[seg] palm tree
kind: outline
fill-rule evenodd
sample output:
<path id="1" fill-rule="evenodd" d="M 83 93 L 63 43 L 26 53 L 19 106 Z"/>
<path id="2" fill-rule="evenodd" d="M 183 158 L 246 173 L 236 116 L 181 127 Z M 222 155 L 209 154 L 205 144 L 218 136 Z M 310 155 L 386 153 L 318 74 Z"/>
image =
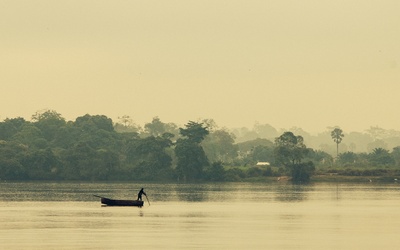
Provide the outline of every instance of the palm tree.
<path id="1" fill-rule="evenodd" d="M 338 127 L 337 127 L 331 132 L 331 136 L 334 141 L 337 145 L 337 158 L 338 156 L 338 150 L 339 146 L 338 146 L 341 142 L 344 136 L 343 131 Z"/>

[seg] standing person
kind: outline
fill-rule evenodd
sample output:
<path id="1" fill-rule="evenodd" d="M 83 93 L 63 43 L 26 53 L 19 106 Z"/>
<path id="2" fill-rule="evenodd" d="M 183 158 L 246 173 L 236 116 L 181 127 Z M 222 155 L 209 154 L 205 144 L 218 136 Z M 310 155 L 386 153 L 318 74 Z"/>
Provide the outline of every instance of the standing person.
<path id="1" fill-rule="evenodd" d="M 142 196 L 143 194 L 147 197 L 146 193 L 145 193 L 143 188 L 142 187 L 140 191 L 139 191 L 137 200 L 142 201 Z"/>

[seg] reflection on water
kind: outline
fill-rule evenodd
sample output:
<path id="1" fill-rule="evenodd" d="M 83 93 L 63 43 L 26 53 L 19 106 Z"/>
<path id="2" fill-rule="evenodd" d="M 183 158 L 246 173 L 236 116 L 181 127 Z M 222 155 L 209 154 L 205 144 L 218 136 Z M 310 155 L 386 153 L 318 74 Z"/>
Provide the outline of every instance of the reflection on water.
<path id="1" fill-rule="evenodd" d="M 204 201 L 209 198 L 207 196 L 209 193 L 209 186 L 203 185 L 195 185 L 197 184 L 190 185 L 186 184 L 184 185 L 176 185 L 175 187 L 175 191 L 177 196 L 180 201 L 195 202 L 199 202 Z"/>
<path id="2" fill-rule="evenodd" d="M 139 190 L 141 186 L 145 185 L 145 189 L 151 199 L 158 201 L 176 201 L 193 202 L 216 201 L 246 200 L 253 199 L 266 202 L 272 199 L 283 202 L 298 202 L 307 199 L 307 194 L 313 191 L 313 185 L 297 185 L 287 184 L 271 185 L 238 183 L 212 184 L 144 184 L 118 183 L 114 184 L 100 183 L 1 183 L 2 191 L 0 194 L 0 200 L 7 201 L 91 201 L 97 199 L 92 197 L 94 195 L 118 199 L 136 199 Z"/>
<path id="3" fill-rule="evenodd" d="M 400 227 L 400 198 L 398 185 L 375 185 L 323 184 L 305 185 L 249 183 L 198 184 L 92 183 L 0 183 L 0 239 L 3 249 L 182 249 L 374 249 L 396 249 L 400 242 L 397 232 Z M 92 196 L 93 194 L 122 199 L 136 198 L 136 194 L 143 185 L 152 205 L 145 204 L 143 208 L 131 207 L 102 207 L 98 198 Z"/>
<path id="4" fill-rule="evenodd" d="M 306 199 L 308 193 L 313 191 L 312 186 L 310 185 L 292 185 L 288 184 L 286 185 L 280 185 L 276 186 L 275 191 L 275 198 L 277 201 L 284 202 L 298 202 L 302 201 Z"/>

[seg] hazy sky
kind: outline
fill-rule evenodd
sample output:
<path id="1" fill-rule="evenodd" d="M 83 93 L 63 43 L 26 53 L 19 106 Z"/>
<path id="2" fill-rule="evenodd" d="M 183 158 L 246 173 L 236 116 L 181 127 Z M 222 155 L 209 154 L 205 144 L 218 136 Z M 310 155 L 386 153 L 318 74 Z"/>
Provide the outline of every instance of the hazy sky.
<path id="1" fill-rule="evenodd" d="M 166 1 L 140 0 L 69 0 L 65 1 L 43 0 L 0 0 L 0 120 L 21 116 L 29 120 L 35 112 L 45 109 L 57 110 L 69 121 L 88 113 L 92 115 L 103 114 L 117 121 L 117 116 L 130 115 L 136 123 L 143 124 L 158 115 L 162 121 L 181 124 L 200 118 L 213 118 L 219 126 L 236 127 L 243 126 L 252 127 L 255 122 L 268 123 L 277 128 L 301 127 L 312 133 L 323 131 L 329 126 L 339 125 L 346 131 L 355 130 L 362 131 L 376 125 L 388 129 L 400 129 L 400 1 L 396 0 L 258 0 L 211 0 L 170 0 Z"/>

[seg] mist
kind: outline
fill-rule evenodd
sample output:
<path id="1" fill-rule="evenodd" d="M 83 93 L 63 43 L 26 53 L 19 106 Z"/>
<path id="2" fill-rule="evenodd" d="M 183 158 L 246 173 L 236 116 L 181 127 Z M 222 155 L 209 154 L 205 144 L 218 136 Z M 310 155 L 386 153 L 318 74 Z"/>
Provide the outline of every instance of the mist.
<path id="1" fill-rule="evenodd" d="M 320 2 L 240 1 L 221 2 L 209 1 L 170 1 L 161 3 L 157 1 L 95 1 L 77 1 L 59 2 L 42 0 L 34 2 L 7 1 L 0 10 L 2 37 L 0 44 L 1 61 L 0 90 L 3 95 L 0 101 L 0 119 L 21 116 L 27 119 L 38 110 L 53 108 L 71 120 L 86 113 L 106 115 L 115 119 L 128 113 L 138 124 L 144 124 L 155 116 L 180 124 L 200 118 L 213 118 L 220 124 L 231 128 L 252 127 L 255 122 L 273 125 L 276 129 L 298 127 L 313 134 L 323 133 L 328 126 L 339 126 L 345 131 L 366 131 L 371 125 L 396 130 L 400 128 L 400 119 L 397 115 L 400 102 L 398 95 L 400 91 L 400 55 L 398 23 L 399 2 L 391 0 L 379 1 L 366 0 L 362 4 L 345 1 Z"/>

